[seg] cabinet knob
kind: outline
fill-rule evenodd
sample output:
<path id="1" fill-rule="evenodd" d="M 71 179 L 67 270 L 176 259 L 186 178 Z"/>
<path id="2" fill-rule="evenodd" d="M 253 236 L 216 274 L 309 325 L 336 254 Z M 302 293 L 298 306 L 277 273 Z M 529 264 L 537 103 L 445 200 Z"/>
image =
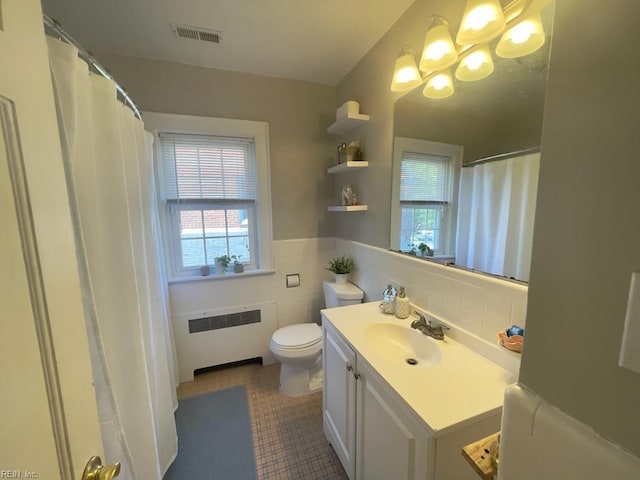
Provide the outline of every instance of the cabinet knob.
<path id="1" fill-rule="evenodd" d="M 347 371 L 349 371 L 349 372 L 353 370 L 353 366 L 349 363 L 347 363 L 346 366 Z"/>
<path id="2" fill-rule="evenodd" d="M 361 376 L 359 373 L 355 372 L 354 371 L 354 376 L 357 381 Z"/>

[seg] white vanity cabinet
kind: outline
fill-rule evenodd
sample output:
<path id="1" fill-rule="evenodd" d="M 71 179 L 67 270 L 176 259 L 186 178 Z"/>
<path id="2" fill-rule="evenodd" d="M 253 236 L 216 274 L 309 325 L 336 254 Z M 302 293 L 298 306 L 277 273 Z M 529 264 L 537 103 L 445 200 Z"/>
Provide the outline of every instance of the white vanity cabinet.
<path id="1" fill-rule="evenodd" d="M 499 430 L 500 424 L 502 395 L 509 376 L 451 340 L 441 344 L 442 359 L 439 366 L 412 370 L 408 366 L 401 369 L 367 349 L 366 335 L 359 335 L 354 332 L 364 332 L 378 313 L 377 303 L 369 308 L 365 305 L 330 309 L 323 313 L 323 415 L 324 433 L 339 457 L 350 480 L 467 480 L 475 477 L 473 469 L 462 456 L 462 447 Z"/>
<path id="2" fill-rule="evenodd" d="M 354 373 L 357 367 L 356 362 L 356 355 L 338 334 L 323 327 L 323 422 L 325 435 L 333 447 L 348 475 L 351 480 L 355 479 L 356 419 L 356 393 L 357 383 Z"/>
<path id="3" fill-rule="evenodd" d="M 434 456 L 433 441 L 428 432 L 407 410 L 365 361 L 359 358 L 339 334 L 329 327 L 323 327 L 324 346 L 323 355 L 324 378 L 323 401 L 324 433 L 334 448 L 351 480 L 423 479 L 432 478 L 430 460 Z"/>

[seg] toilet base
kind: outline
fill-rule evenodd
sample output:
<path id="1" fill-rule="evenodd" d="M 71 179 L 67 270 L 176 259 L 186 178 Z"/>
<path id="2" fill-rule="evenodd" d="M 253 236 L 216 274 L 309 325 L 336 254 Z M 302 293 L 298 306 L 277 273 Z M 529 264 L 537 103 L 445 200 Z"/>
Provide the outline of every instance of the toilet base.
<path id="1" fill-rule="evenodd" d="M 294 397 L 299 397 L 322 390 L 322 363 L 321 356 L 313 367 L 284 363 L 281 363 L 280 377 L 279 382 L 279 392 L 285 396 Z"/>

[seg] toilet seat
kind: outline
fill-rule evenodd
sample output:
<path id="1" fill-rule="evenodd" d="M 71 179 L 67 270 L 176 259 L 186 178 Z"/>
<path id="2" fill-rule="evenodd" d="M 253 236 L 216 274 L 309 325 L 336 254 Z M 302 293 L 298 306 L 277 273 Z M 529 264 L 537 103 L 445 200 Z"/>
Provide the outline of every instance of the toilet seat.
<path id="1" fill-rule="evenodd" d="M 282 350 L 299 350 L 311 347 L 321 342 L 322 336 L 321 328 L 316 323 L 308 323 L 306 324 L 297 324 L 283 327 L 274 332 L 271 340 L 273 345 Z"/>

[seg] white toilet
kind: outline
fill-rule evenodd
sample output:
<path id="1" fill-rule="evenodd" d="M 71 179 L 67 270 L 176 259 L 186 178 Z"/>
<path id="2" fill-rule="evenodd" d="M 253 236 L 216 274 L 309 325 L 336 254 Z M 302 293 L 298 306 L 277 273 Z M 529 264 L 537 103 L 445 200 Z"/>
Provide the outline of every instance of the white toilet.
<path id="1" fill-rule="evenodd" d="M 320 326 L 315 323 L 304 323 L 291 325 L 278 329 L 273 333 L 270 344 L 270 349 L 274 356 L 281 364 L 279 392 L 287 396 L 296 397 L 305 395 L 320 390 L 322 386 L 322 334 Z M 330 308 L 362 303 L 363 291 L 351 283 L 341 284 L 324 281 L 323 286 L 326 308 Z"/>

